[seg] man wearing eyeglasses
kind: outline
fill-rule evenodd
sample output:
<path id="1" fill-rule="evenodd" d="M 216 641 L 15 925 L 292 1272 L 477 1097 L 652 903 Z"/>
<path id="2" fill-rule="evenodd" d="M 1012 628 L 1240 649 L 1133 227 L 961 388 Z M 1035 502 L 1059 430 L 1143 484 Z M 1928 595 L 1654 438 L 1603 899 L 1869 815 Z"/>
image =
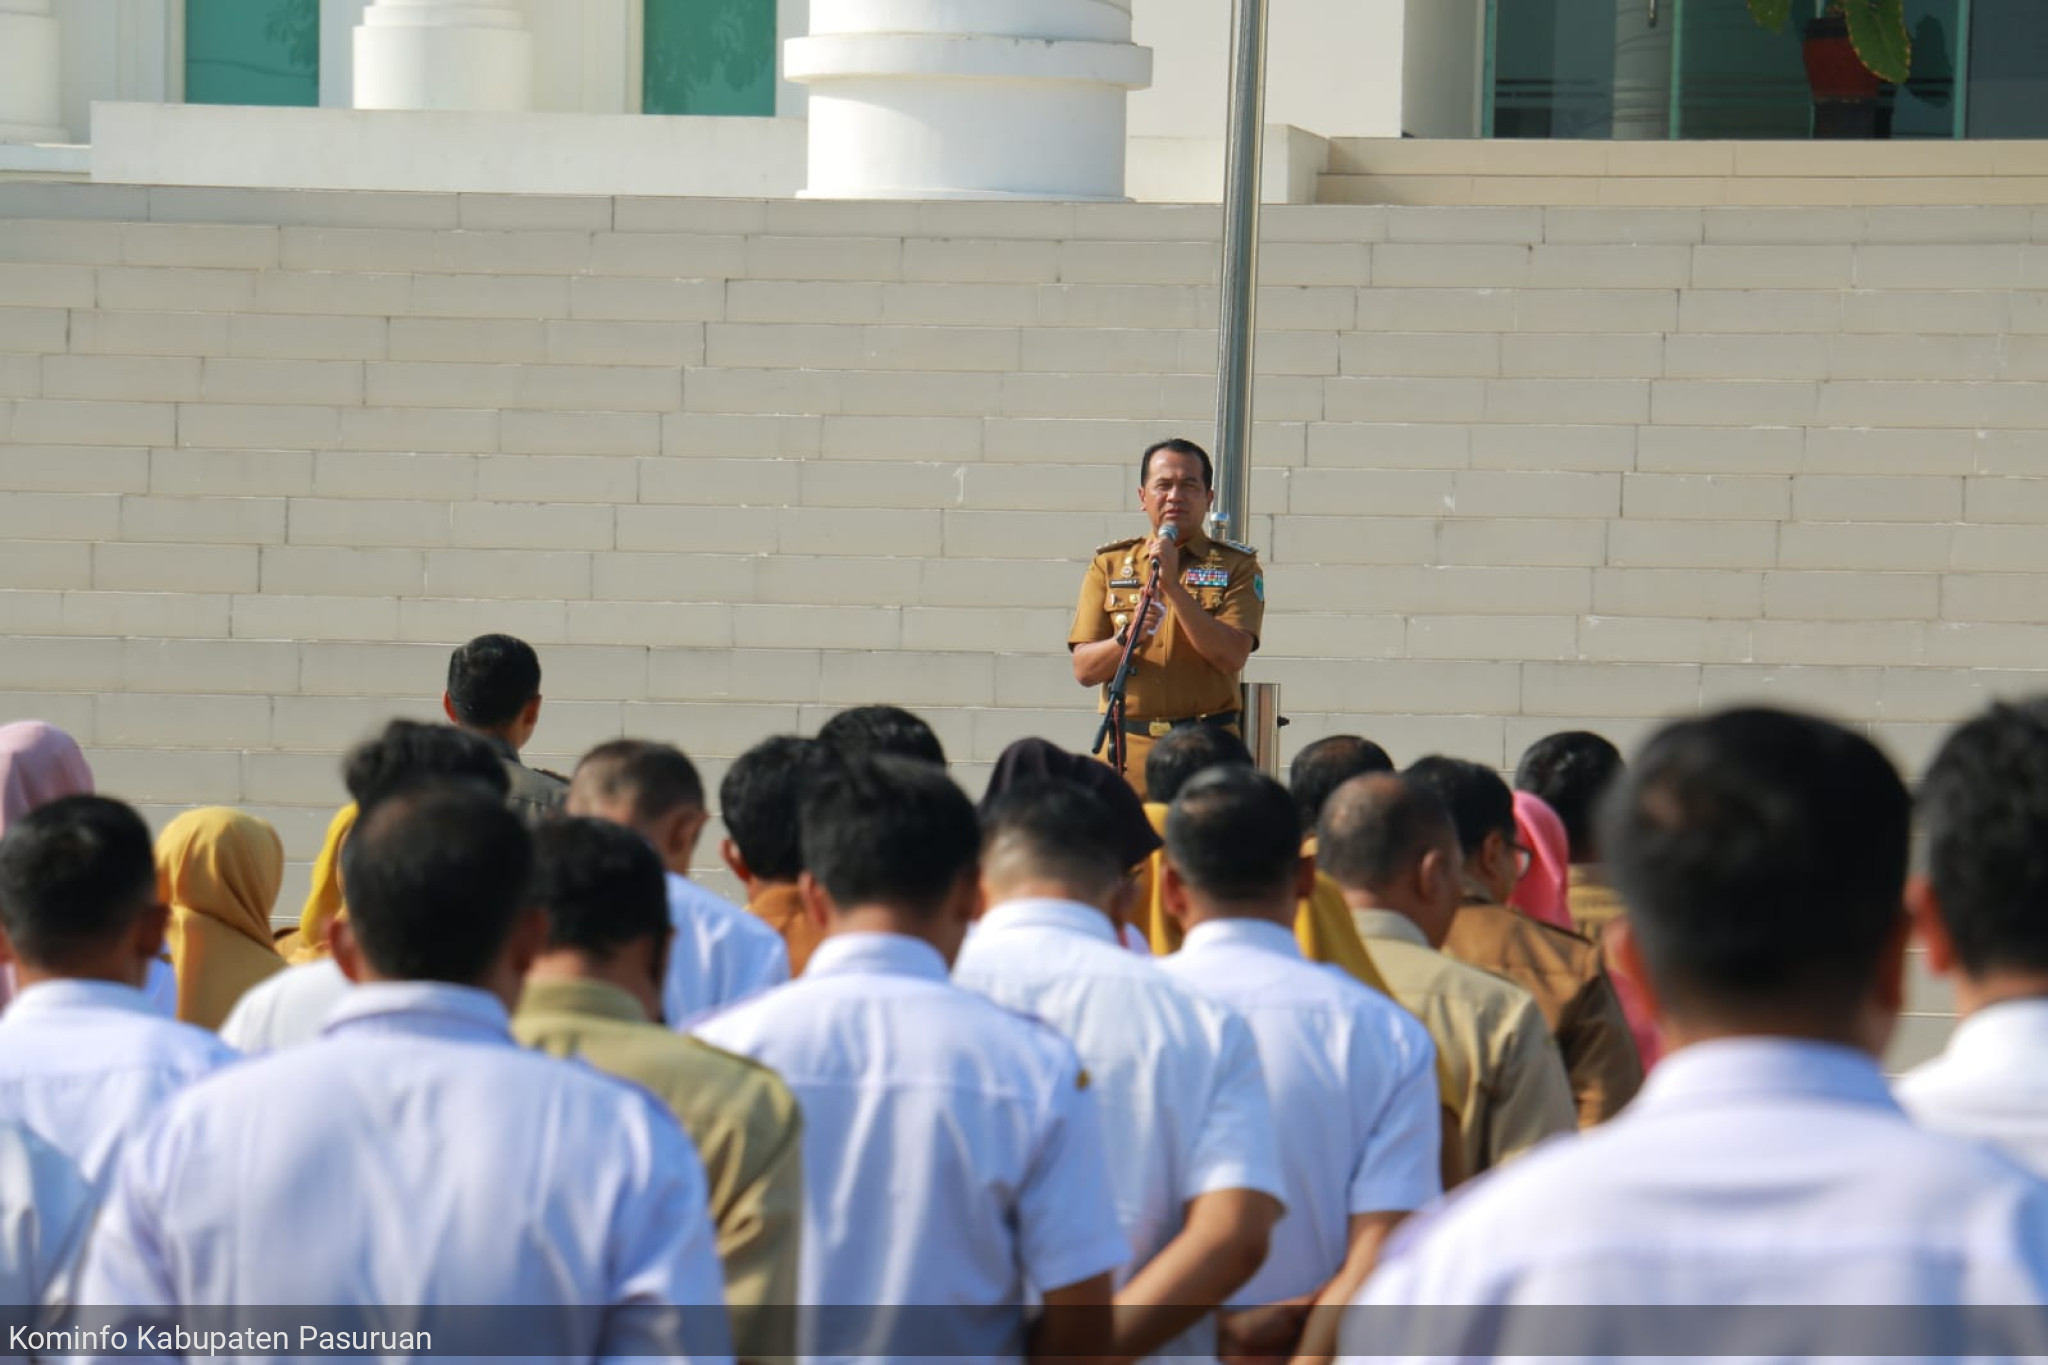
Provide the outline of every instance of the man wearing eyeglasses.
<path id="1" fill-rule="evenodd" d="M 1264 609 L 1264 579 L 1254 549 L 1206 535 L 1202 524 L 1214 501 L 1212 460 L 1200 446 L 1177 438 L 1150 446 L 1141 459 L 1139 495 L 1153 534 L 1115 541 L 1098 549 L 1087 570 L 1069 640 L 1074 678 L 1082 686 L 1101 687 L 1113 680 L 1131 631 L 1139 637 L 1134 669 L 1127 682 L 1124 730 L 1126 778 L 1143 797 L 1145 760 L 1153 742 L 1177 728 L 1204 723 L 1240 733 L 1240 674 L 1258 644 Z M 1139 620 L 1138 606 L 1155 560 L 1160 565 L 1159 596 Z"/>
<path id="2" fill-rule="evenodd" d="M 1501 974 L 1533 995 L 1559 1045 L 1573 1090 L 1581 1130 L 1619 1113 L 1642 1085 L 1642 1066 L 1631 1032 L 1595 944 L 1576 934 L 1538 921 L 1509 907 L 1512 890 L 1527 866 L 1527 851 L 1519 845 L 1510 788 L 1492 768 L 1436 755 L 1417 761 L 1402 776 L 1438 797 L 1450 811 L 1461 845 L 1465 897 L 1441 950 L 1462 962 Z"/>

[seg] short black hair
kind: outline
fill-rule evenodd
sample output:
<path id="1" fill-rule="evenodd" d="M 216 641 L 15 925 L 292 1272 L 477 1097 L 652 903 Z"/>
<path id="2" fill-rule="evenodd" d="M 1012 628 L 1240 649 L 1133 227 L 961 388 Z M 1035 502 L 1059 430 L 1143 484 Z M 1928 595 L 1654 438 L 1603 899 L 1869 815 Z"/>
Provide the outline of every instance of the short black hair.
<path id="1" fill-rule="evenodd" d="M 1732 710 L 1667 726 L 1652 739 L 1603 806 L 1599 833 L 1609 875 L 1630 910 L 1632 924 L 1658 994 L 1677 1005 L 1710 1011 L 1793 1011 L 1804 1017 L 1834 1021 L 1865 998 L 1889 937 L 1899 930 L 1909 849 L 1910 799 L 1895 770 L 1871 742 L 1831 721 L 1761 708 Z"/>
<path id="2" fill-rule="evenodd" d="M 621 738 L 601 744 L 585 754 L 576 767 L 576 778 L 589 781 L 606 800 L 624 799 L 630 803 L 635 820 L 653 820 L 683 807 L 702 809 L 705 803 L 704 787 L 696 766 L 679 748 L 663 743 Z"/>
<path id="3" fill-rule="evenodd" d="M 1600 801 L 1624 771 L 1624 759 L 1616 746 L 1602 736 L 1585 730 L 1554 733 L 1534 743 L 1523 755 L 1515 773 L 1515 788 L 1540 798 L 1555 811 L 1566 828 L 1572 862 L 1585 863 L 1597 860 L 1597 813 Z"/>
<path id="4" fill-rule="evenodd" d="M 972 877 L 978 869 L 981 831 L 973 804 L 943 770 L 925 762 L 888 755 L 848 759 L 822 767 L 801 802 L 802 854 L 805 866 L 840 908 L 879 904 L 923 919 L 933 916 L 963 876 Z"/>
<path id="5" fill-rule="evenodd" d="M 1101 798 L 1073 781 L 1050 778 L 1032 778 L 1013 784 L 986 802 L 981 811 L 984 853 L 990 859 L 1006 853 L 1024 859 L 1036 874 L 1072 887 L 1097 892 L 1113 888 L 1126 874 L 1128 865 L 1122 855 L 1111 810 Z"/>
<path id="6" fill-rule="evenodd" d="M 463 781 L 477 784 L 502 801 L 509 791 L 510 779 L 497 752 L 482 738 L 444 724 L 394 720 L 376 737 L 355 746 L 344 759 L 344 782 L 361 815 L 393 794 L 429 781 Z"/>
<path id="7" fill-rule="evenodd" d="M 1417 761 L 1402 774 L 1407 780 L 1436 796 L 1451 814 L 1463 855 L 1469 856 L 1477 851 L 1488 834 L 1498 832 L 1512 841 L 1518 835 L 1511 790 L 1493 769 L 1467 760 L 1431 755 Z"/>
<path id="8" fill-rule="evenodd" d="M 580 950 L 602 960 L 640 941 L 650 938 L 661 944 L 670 931 L 666 875 L 661 859 L 647 841 L 625 826 L 590 818 L 565 817 L 541 824 L 533 833 L 534 855 L 530 901 L 546 912 L 550 948 Z"/>
<path id="9" fill-rule="evenodd" d="M 1228 904 L 1240 904 L 1279 894 L 1293 886 L 1301 865 L 1301 836 L 1293 800 L 1280 783 L 1248 766 L 1233 765 L 1211 768 L 1189 781 L 1172 803 L 1166 831 L 1167 856 L 1184 879 L 1197 891 Z"/>
<path id="10" fill-rule="evenodd" d="M 1380 889 L 1394 884 L 1430 850 L 1447 844 L 1456 849 L 1458 842 L 1455 822 L 1439 796 L 1424 785 L 1389 773 L 1358 777 L 1341 785 L 1324 805 L 1318 828 L 1317 866 L 1341 886 L 1352 889 Z"/>
<path id="11" fill-rule="evenodd" d="M 1212 459 L 1202 447 L 1190 440 L 1182 438 L 1171 438 L 1154 443 L 1145 450 L 1141 458 L 1140 485 L 1144 485 L 1149 479 L 1149 470 L 1154 455 L 1162 452 L 1197 458 L 1202 469 L 1204 486 L 1214 488 L 1214 472 Z"/>
<path id="12" fill-rule="evenodd" d="M 729 766 L 720 789 L 720 814 L 724 827 L 753 876 L 765 882 L 795 882 L 804 867 L 798 826 L 801 797 L 819 763 L 819 748 L 815 740 L 789 735 L 768 737 L 748 750 Z"/>
<path id="13" fill-rule="evenodd" d="M 528 643 L 505 634 L 488 634 L 474 639 L 454 650 L 449 662 L 446 689 L 457 716 L 464 724 L 487 730 L 498 730 L 512 723 L 540 693 L 542 676 L 538 655 Z"/>
<path id="14" fill-rule="evenodd" d="M 1927 845 L 1927 870 L 1960 965 L 1972 976 L 1998 970 L 2048 971 L 2048 698 L 1997 705 L 1959 727 L 1947 738 L 1925 776 L 1917 799 Z"/>
<path id="15" fill-rule="evenodd" d="M 350 922 L 361 951 L 381 975 L 396 979 L 473 984 L 482 978 L 502 948 L 527 900 L 533 860 L 532 835 L 504 803 L 466 782 L 420 785 L 387 798 L 359 820 L 342 850 Z"/>
<path id="16" fill-rule="evenodd" d="M 822 726 L 816 739 L 843 759 L 888 755 L 945 767 L 947 761 L 944 749 L 932 728 L 916 714 L 894 705 L 867 705 L 840 711 Z"/>
<path id="17" fill-rule="evenodd" d="M 10 824 L 0 842 L 0 921 L 16 954 L 28 964 L 59 969 L 131 931 L 139 917 L 156 901 L 156 876 L 151 835 L 140 815 L 124 803 L 101 796 L 72 796 L 49 802 Z"/>
<path id="18" fill-rule="evenodd" d="M 1163 804 L 1171 803 L 1186 784 L 1200 773 L 1217 766 L 1252 766 L 1251 755 L 1242 740 L 1219 726 L 1198 723 L 1174 729 L 1153 744 L 1146 760 L 1145 775 L 1148 802 Z"/>
<path id="19" fill-rule="evenodd" d="M 1297 754 L 1289 770 L 1289 784 L 1298 808 L 1304 834 L 1315 829 L 1326 801 L 1340 787 L 1353 778 L 1367 774 L 1394 772 L 1395 764 L 1382 746 L 1361 736 L 1345 734 L 1326 737 L 1307 745 Z"/>

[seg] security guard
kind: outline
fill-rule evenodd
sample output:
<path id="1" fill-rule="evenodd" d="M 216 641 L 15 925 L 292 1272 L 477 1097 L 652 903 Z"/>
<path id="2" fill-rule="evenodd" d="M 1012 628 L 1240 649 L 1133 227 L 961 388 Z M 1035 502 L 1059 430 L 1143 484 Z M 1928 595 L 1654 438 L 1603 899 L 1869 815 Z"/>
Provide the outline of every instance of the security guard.
<path id="1" fill-rule="evenodd" d="M 1264 582 L 1254 549 L 1206 536 L 1201 526 L 1214 501 L 1212 460 L 1191 441 L 1173 439 L 1148 447 L 1141 461 L 1140 500 L 1154 533 L 1101 546 L 1087 570 L 1069 640 L 1075 680 L 1084 686 L 1103 686 L 1114 678 L 1129 630 L 1139 632 L 1139 644 L 1126 692 L 1126 777 L 1143 797 L 1145 759 L 1153 741 L 1179 726 L 1204 722 L 1237 731 L 1240 706 L 1239 679 L 1245 663 L 1258 646 L 1264 608 Z M 1160 592 L 1145 620 L 1133 620 L 1155 558 L 1160 566 Z M 1178 538 L 1163 538 L 1160 531 L 1170 523 Z"/>

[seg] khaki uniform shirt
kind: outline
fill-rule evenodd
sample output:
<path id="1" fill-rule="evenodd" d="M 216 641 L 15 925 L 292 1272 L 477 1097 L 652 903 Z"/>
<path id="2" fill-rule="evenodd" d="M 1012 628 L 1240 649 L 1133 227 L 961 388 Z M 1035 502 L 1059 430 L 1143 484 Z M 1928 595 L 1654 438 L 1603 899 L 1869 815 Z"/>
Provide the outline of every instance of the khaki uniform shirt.
<path id="1" fill-rule="evenodd" d="M 1580 1127 L 1586 1129 L 1611 1117 L 1627 1104 L 1642 1084 L 1643 1071 L 1633 1036 L 1603 967 L 1599 948 L 1581 937 L 1497 905 L 1478 903 L 1462 906 L 1454 919 L 1442 951 L 1467 963 L 1502 975 L 1533 995 L 1562 1051 L 1578 1106 Z"/>
<path id="2" fill-rule="evenodd" d="M 791 979 L 801 975 L 811 955 L 823 938 L 823 932 L 810 918 L 799 891 L 794 884 L 777 884 L 765 888 L 748 903 L 747 909 L 777 931 L 782 937 L 788 954 Z"/>
<path id="3" fill-rule="evenodd" d="M 1175 720 L 1235 711 L 1240 708 L 1239 677 L 1219 671 L 1200 654 L 1168 611 L 1157 633 L 1141 638 L 1126 691 L 1128 720 Z M 1264 616 L 1264 582 L 1255 550 L 1233 542 L 1214 540 L 1198 530 L 1180 545 L 1180 579 L 1190 595 L 1215 618 L 1252 636 L 1256 647 Z M 1125 625 L 1136 623 L 1135 609 L 1151 570 L 1141 559 L 1142 537 L 1101 546 L 1087 568 L 1070 634 L 1070 647 L 1111 638 Z"/>
<path id="4" fill-rule="evenodd" d="M 736 1354 L 742 1362 L 788 1357 L 795 1351 L 794 1315 L 784 1307 L 797 1301 L 803 1197 L 802 1120 L 792 1093 L 774 1073 L 763 1066 L 649 1021 L 638 1002 L 621 989 L 599 982 L 541 981 L 528 983 L 511 1024 L 514 1035 L 523 1044 L 559 1057 L 579 1057 L 598 1069 L 643 1086 L 667 1105 L 695 1144 L 705 1170 Z"/>
<path id="5" fill-rule="evenodd" d="M 1452 1150 L 1446 1153 L 1445 1187 L 1484 1172 L 1557 1133 L 1574 1130 L 1576 1111 L 1563 1063 L 1542 1013 L 1527 991 L 1495 975 L 1467 965 L 1431 948 L 1421 930 L 1403 915 L 1384 910 L 1354 910 L 1353 919 L 1397 1001 L 1423 1022 L 1436 1042 L 1444 1102 L 1460 1115 Z"/>
<path id="6" fill-rule="evenodd" d="M 1604 880 L 1600 867 L 1584 864 L 1573 864 L 1568 871 L 1568 909 L 1577 932 L 1596 943 L 1600 942 L 1607 925 L 1623 913 L 1625 908 L 1619 896 Z"/>
<path id="7" fill-rule="evenodd" d="M 560 814 L 566 802 L 569 784 L 567 780 L 554 773 L 527 767 L 511 744 L 498 736 L 484 735 L 484 739 L 497 752 L 510 784 L 506 799 L 507 805 L 530 826 Z"/>

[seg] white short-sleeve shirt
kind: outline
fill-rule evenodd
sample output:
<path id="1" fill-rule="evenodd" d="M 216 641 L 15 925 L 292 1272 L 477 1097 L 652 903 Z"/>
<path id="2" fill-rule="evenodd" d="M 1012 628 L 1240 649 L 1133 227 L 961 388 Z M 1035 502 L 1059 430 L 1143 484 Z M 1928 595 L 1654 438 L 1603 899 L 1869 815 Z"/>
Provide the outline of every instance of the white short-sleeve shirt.
<path id="1" fill-rule="evenodd" d="M 113 982 L 66 979 L 45 981 L 22 990 L 0 1021 L 0 1119 L 23 1123 L 70 1159 L 97 1188 L 104 1188 L 120 1149 L 147 1117 L 176 1092 L 234 1060 L 238 1055 L 211 1032 L 163 1017 L 142 991 Z"/>
<path id="2" fill-rule="evenodd" d="M 0 1302 L 18 1307 L 37 1305 L 55 1308 L 74 1302 L 72 1285 L 97 1202 L 91 1186 L 70 1159 L 18 1122 L 0 1122 Z"/>
<path id="3" fill-rule="evenodd" d="M 1977 1011 L 1959 1023 L 1941 1054 L 1898 1080 L 1894 1091 L 1906 1111 L 1922 1126 L 1935 1131 L 1990 1141 L 2040 1176 L 2048 1177 L 2048 998 L 2006 1001 Z"/>
<path id="4" fill-rule="evenodd" d="M 1236 1295 L 1239 1306 L 1277 1302 L 1320 1290 L 1341 1267 L 1349 1250 L 1350 1215 L 1414 1210 L 1441 1193 L 1441 1129 L 1433 1044 L 1424 1026 L 1389 999 L 1334 967 L 1305 960 L 1290 928 L 1261 920 L 1233 919 L 1205 922 L 1189 931 L 1179 952 L 1161 961 L 1166 972 L 1243 1016 L 1254 1035 L 1277 1127 L 1288 1211 L 1274 1230 L 1266 1264 Z"/>
<path id="5" fill-rule="evenodd" d="M 356 985 L 318 1040 L 287 1054 L 248 1060 L 181 1094 L 124 1154 L 87 1254 L 80 1302 L 123 1305 L 504 1305 L 525 1308 L 723 1305 L 723 1287 L 702 1169 L 690 1140 L 652 1096 L 587 1068 L 517 1046 L 501 1002 L 485 992 L 435 982 Z M 618 1349 L 630 1315 L 589 1313 L 568 1341 L 542 1336 L 560 1360 L 588 1360 Z M 694 1320 L 696 1332 L 718 1323 L 716 1349 L 691 1358 L 725 1360 L 723 1311 Z"/>
<path id="6" fill-rule="evenodd" d="M 1241 1018 L 1176 981 L 1151 960 L 1122 946 L 1108 917 L 1088 906 L 1056 900 L 1020 900 L 995 907 L 985 915 L 954 966 L 955 981 L 1003 1006 L 1044 1020 L 1074 1044 L 1091 1077 L 1106 1136 L 1119 1218 L 1134 1255 L 1118 1277 L 1125 1282 L 1180 1233 L 1188 1200 L 1224 1189 L 1254 1189 L 1285 1201 L 1276 1130 L 1251 1032 Z M 1162 1357 L 1214 1356 L 1215 1326 L 1207 1320 L 1158 1352 Z"/>
<path id="7" fill-rule="evenodd" d="M 1845 1047 L 1780 1039 L 1731 1039 L 1693 1045 L 1667 1055 L 1623 1114 L 1581 1136 L 1556 1139 L 1465 1188 L 1397 1233 L 1359 1299 L 1367 1308 L 1599 1305 L 1605 1313 L 1549 1316 L 1546 1331 L 1588 1331 L 1590 1355 L 1657 1353 L 1674 1344 L 1707 1359 L 1776 1347 L 1780 1357 L 1882 1354 L 1866 1333 L 1882 1316 L 1812 1313 L 1656 1315 L 1657 1307 L 2035 1305 L 2048 1302 L 2048 1189 L 1992 1149 L 1916 1128 L 1893 1101 L 1874 1059 Z M 1439 1355 L 1451 1330 L 1460 1354 L 1508 1354 L 1514 1314 L 1445 1318 L 1440 1308 L 1413 1321 Z M 1371 1330 L 1372 1361 L 1392 1352 L 1399 1316 L 1377 1312 L 1347 1319 L 1346 1332 Z M 1576 1338 L 1551 1339 L 1560 1352 Z"/>
<path id="8" fill-rule="evenodd" d="M 800 1279 L 802 1303 L 847 1309 L 846 1314 L 812 1313 L 803 1330 L 806 1353 L 834 1360 L 928 1359 L 935 1354 L 1021 1359 L 1024 1308 L 1031 1294 L 1112 1273 L 1131 1258 L 1118 1222 L 1095 1097 L 1072 1046 L 1051 1030 L 952 984 L 942 955 L 922 940 L 893 934 L 847 933 L 831 935 L 816 949 L 803 977 L 700 1023 L 698 1036 L 773 1068 L 795 1094 L 804 1113 L 805 1209 Z M 885 1310 L 904 1305 L 953 1305 L 949 1312 Z M 976 1349 L 944 1349 L 942 1343 L 973 1342 Z"/>
<path id="9" fill-rule="evenodd" d="M 222 1040 L 242 1052 L 252 1056 L 316 1039 L 329 1017 L 350 992 L 351 983 L 332 957 L 291 966 L 250 988 L 235 1005 L 219 1031 Z"/>
<path id="10" fill-rule="evenodd" d="M 664 984 L 663 1011 L 671 1025 L 685 1032 L 692 1021 L 791 979 L 787 948 L 778 932 L 757 916 L 684 877 L 669 872 L 667 882 L 671 921 L 675 930 Z"/>

